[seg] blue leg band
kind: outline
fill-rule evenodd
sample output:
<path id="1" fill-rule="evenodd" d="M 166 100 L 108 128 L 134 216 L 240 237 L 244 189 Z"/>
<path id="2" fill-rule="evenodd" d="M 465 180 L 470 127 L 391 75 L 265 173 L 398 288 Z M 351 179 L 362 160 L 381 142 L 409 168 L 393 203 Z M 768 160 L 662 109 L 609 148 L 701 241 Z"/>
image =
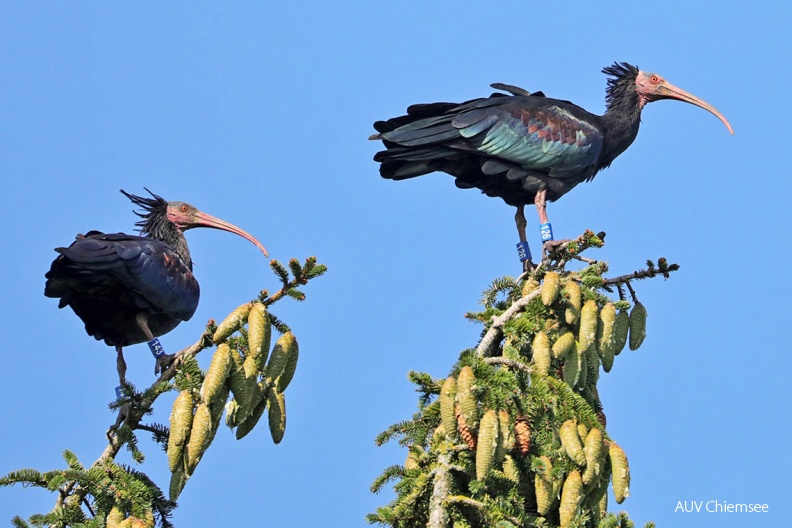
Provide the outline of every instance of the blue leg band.
<path id="1" fill-rule="evenodd" d="M 520 241 L 516 246 L 518 253 L 519 258 L 521 262 L 523 262 L 531 259 L 532 257 L 529 247 L 528 243 L 524 241 Z"/>
<path id="2" fill-rule="evenodd" d="M 151 351 L 152 355 L 156 358 L 162 357 L 165 353 L 164 349 L 157 338 L 155 338 L 147 343 Z"/>
<path id="3" fill-rule="evenodd" d="M 553 236 L 552 227 L 549 222 L 540 225 L 540 231 L 541 239 L 543 243 L 545 242 L 554 240 Z"/>

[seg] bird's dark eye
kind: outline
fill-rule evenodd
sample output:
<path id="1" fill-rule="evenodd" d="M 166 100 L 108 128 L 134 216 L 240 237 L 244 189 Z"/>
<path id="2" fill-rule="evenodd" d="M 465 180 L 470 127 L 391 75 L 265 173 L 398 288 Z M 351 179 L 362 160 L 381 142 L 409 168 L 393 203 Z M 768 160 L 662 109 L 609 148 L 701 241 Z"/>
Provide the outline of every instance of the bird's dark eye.
<path id="1" fill-rule="evenodd" d="M 181 209 L 182 212 L 186 213 L 189 209 L 190 208 L 186 205 L 182 205 L 180 209 Z"/>
<path id="2" fill-rule="evenodd" d="M 657 84 L 660 80 L 658 76 L 656 75 L 652 75 L 649 80 L 653 84 Z"/>

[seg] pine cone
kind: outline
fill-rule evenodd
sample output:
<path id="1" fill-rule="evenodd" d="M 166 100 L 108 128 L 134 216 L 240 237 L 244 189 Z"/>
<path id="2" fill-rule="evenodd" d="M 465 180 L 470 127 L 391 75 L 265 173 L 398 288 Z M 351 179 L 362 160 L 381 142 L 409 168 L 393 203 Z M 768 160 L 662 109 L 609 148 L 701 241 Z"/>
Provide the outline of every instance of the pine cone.
<path id="1" fill-rule="evenodd" d="M 464 415 L 459 404 L 455 405 L 455 411 L 457 423 L 457 427 L 461 438 L 468 446 L 472 451 L 476 451 L 477 441 L 477 436 L 473 433 L 471 431 L 467 425 Z"/>
<path id="2" fill-rule="evenodd" d="M 563 290 L 567 297 L 567 307 L 565 311 L 565 320 L 568 325 L 575 325 L 578 321 L 582 305 L 582 299 L 580 286 L 572 280 L 566 282 Z"/>
<path id="3" fill-rule="evenodd" d="M 621 504 L 629 494 L 630 476 L 629 467 L 626 455 L 620 446 L 618 446 L 615 442 L 611 442 L 609 446 L 609 454 L 611 462 L 612 472 L 611 476 L 612 480 L 614 496 L 617 503 Z"/>
<path id="4" fill-rule="evenodd" d="M 596 414 L 598 420 L 604 429 L 606 428 L 607 423 L 607 419 L 605 414 L 603 410 L 601 408 Z"/>
<path id="5" fill-rule="evenodd" d="M 498 447 L 499 426 L 497 414 L 495 410 L 489 409 L 483 416 L 480 423 L 478 444 L 476 450 L 476 478 L 481 481 L 486 477 L 493 465 L 496 451 Z"/>
<path id="6" fill-rule="evenodd" d="M 541 294 L 542 301 L 545 306 L 550 306 L 555 300 L 558 295 L 560 288 L 560 278 L 558 272 L 547 272 L 542 285 Z"/>
<path id="7" fill-rule="evenodd" d="M 213 336 L 212 339 L 215 344 L 222 342 L 235 332 L 247 321 L 248 315 L 254 303 L 250 302 L 240 306 L 233 311 L 221 322 Z"/>
<path id="8" fill-rule="evenodd" d="M 561 528 L 565 528 L 571 526 L 574 518 L 578 512 L 582 501 L 582 479 L 578 470 L 573 470 L 567 477 L 564 483 L 561 498 L 561 503 L 559 507 L 560 524 Z"/>
<path id="9" fill-rule="evenodd" d="M 535 336 L 532 343 L 532 354 L 533 368 L 535 373 L 543 375 L 547 375 L 548 374 L 551 362 L 551 349 L 549 339 L 545 332 L 539 331 Z"/>
<path id="10" fill-rule="evenodd" d="M 629 317 L 629 346 L 630 350 L 636 350 L 640 347 L 646 336 L 646 326 L 647 312 L 645 307 L 640 302 L 636 301 Z"/>
<path id="11" fill-rule="evenodd" d="M 440 392 L 439 399 L 441 422 L 448 434 L 453 437 L 456 429 L 455 416 L 455 401 L 457 389 L 456 379 L 450 375 L 443 384 Z"/>
<path id="12" fill-rule="evenodd" d="M 529 422 L 524 416 L 520 416 L 515 421 L 514 428 L 515 432 L 517 449 L 519 454 L 524 457 L 528 455 L 531 447 L 531 431 Z"/>
<path id="13" fill-rule="evenodd" d="M 563 423 L 559 430 L 559 436 L 562 445 L 569 458 L 575 462 L 579 466 L 584 466 L 586 461 L 583 450 L 583 446 L 579 437 L 575 420 L 569 419 Z"/>

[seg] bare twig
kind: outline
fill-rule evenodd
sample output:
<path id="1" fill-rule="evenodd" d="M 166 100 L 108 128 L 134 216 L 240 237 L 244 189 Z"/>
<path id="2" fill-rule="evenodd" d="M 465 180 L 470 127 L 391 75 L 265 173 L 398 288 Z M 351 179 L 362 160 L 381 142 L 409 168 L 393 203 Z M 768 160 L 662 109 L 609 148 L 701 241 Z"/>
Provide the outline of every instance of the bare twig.
<path id="1" fill-rule="evenodd" d="M 625 285 L 629 291 L 633 301 L 637 301 L 637 299 L 635 291 L 632 287 L 631 283 L 628 281 L 629 282 L 625 282 Z"/>
<path id="2" fill-rule="evenodd" d="M 584 262 L 588 264 L 594 264 L 598 262 L 596 259 L 590 259 L 586 257 L 584 257 L 580 255 L 575 255 L 577 256 L 573 256 L 570 258 Z"/>
<path id="3" fill-rule="evenodd" d="M 661 275 L 668 279 L 670 273 L 679 269 L 678 264 L 673 264 L 664 269 L 652 268 L 648 268 L 636 271 L 632 273 L 608 279 L 603 280 L 603 285 L 612 285 L 629 284 L 629 281 L 655 277 Z"/>
<path id="4" fill-rule="evenodd" d="M 546 256 L 542 259 L 542 264 L 551 269 L 556 268 L 562 268 L 571 259 L 579 260 L 591 264 L 598 261 L 590 259 L 581 256 L 582 252 L 591 247 L 602 247 L 604 244 L 603 240 L 605 236 L 604 231 L 596 234 L 589 230 L 586 231 L 575 239 L 569 239 L 548 241 L 544 243 L 543 248 L 546 252 Z M 553 261 L 557 261 L 554 267 L 552 264 Z"/>

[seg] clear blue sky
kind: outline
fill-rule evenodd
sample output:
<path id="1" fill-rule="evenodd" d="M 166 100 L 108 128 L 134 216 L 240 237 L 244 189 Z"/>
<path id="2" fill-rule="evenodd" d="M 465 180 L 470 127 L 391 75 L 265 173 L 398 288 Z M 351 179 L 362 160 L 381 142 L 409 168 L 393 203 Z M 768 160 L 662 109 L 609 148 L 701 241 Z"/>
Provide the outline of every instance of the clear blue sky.
<path id="1" fill-rule="evenodd" d="M 647 107 L 638 140 L 607 170 L 548 208 L 557 237 L 575 236 L 587 228 L 608 232 L 607 247 L 599 253 L 621 275 L 663 255 L 683 268 L 669 280 L 639 283 L 636 290 L 649 311 L 648 338 L 641 350 L 621 356 L 600 385 L 611 434 L 627 451 L 633 473 L 632 496 L 622 505 L 640 525 L 651 518 L 661 526 L 781 526 L 790 518 L 790 289 L 787 277 L 790 184 L 788 168 L 790 13 L 789 3 L 695 2 L 572 4 L 521 2 L 171 2 L 165 3 L 7 2 L 0 5 L 0 168 L 3 184 L 0 302 L 6 357 L 0 377 L 0 474 L 22 467 L 59 468 L 61 450 L 71 449 L 89 464 L 103 449 L 116 376 L 113 350 L 87 336 L 75 315 L 43 296 L 44 274 L 59 247 L 86 230 L 130 231 L 136 218 L 119 188 L 142 194 L 144 185 L 170 200 L 186 200 L 257 235 L 276 259 L 316 255 L 331 271 L 308 287 L 306 303 L 282 303 L 276 312 L 292 326 L 302 347 L 301 363 L 287 395 L 288 423 L 284 442 L 274 447 L 263 425 L 239 443 L 222 429 L 181 497 L 176 526 L 364 526 L 364 515 L 392 499 L 390 492 L 372 496 L 368 486 L 384 467 L 404 461 L 399 446 L 374 447 L 374 435 L 415 411 L 416 396 L 405 375 L 411 368 L 444 377 L 462 349 L 475 345 L 480 330 L 461 316 L 476 307 L 482 290 L 497 276 L 517 273 L 513 209 L 473 191 L 459 191 L 445 174 L 396 183 L 381 179 L 372 157 L 379 145 L 366 140 L 373 121 L 401 114 L 410 103 L 468 99 L 489 94 L 491 82 L 510 83 L 572 101 L 598 114 L 604 110 L 604 67 L 616 60 L 632 62 L 703 98 L 726 115 L 737 133 L 732 138 L 713 115 L 684 103 L 658 102 Z M 220 317 L 277 281 L 253 245 L 230 235 L 208 230 L 188 233 L 203 298 L 194 318 L 160 340 L 171 353 L 194 341 L 207 319 Z M 0 489 L 0 524 L 51 508 L 55 498 L 41 490 Z M 768 514 L 674 514 L 680 499 L 769 503 Z M 140 387 L 153 380 L 153 361 L 144 344 L 128 349 L 129 377 Z M 144 437 L 145 471 L 167 488 L 166 457 Z M 157 407 L 156 420 L 167 421 L 171 394 Z M 533 209 L 529 231 L 537 246 Z"/>

